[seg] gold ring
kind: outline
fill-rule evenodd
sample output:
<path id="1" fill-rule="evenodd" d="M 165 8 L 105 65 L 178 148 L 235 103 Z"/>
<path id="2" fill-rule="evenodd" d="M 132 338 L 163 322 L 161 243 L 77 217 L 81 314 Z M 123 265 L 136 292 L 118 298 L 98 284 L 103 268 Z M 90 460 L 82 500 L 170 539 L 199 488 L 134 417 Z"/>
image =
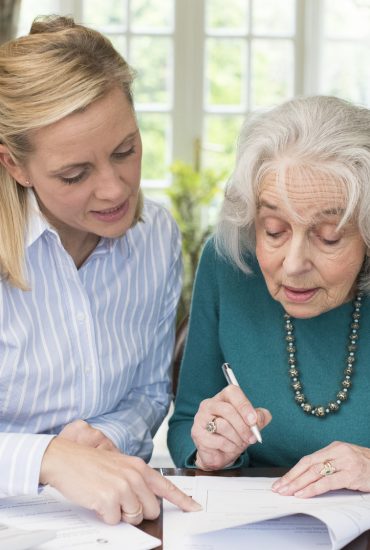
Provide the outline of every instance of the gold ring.
<path id="1" fill-rule="evenodd" d="M 122 508 L 122 516 L 124 516 L 129 519 L 133 519 L 142 515 L 143 513 L 143 507 L 140 503 L 140 505 L 137 511 L 133 513 L 131 513 L 125 512 Z"/>
<path id="2" fill-rule="evenodd" d="M 319 471 L 320 475 L 325 477 L 333 474 L 336 472 L 336 468 L 335 467 L 331 462 L 332 461 L 328 460 L 323 463 L 323 468 Z"/>
<path id="3" fill-rule="evenodd" d="M 206 430 L 210 433 L 212 434 L 217 432 L 216 417 L 213 418 L 213 419 L 207 422 L 206 426 Z"/>

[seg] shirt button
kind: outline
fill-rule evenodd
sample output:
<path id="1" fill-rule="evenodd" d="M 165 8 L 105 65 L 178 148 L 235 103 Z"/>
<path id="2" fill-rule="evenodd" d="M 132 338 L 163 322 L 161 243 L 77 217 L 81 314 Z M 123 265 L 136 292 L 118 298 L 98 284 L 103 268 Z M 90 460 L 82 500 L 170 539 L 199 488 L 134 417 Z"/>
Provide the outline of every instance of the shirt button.
<path id="1" fill-rule="evenodd" d="M 81 322 L 84 321 L 86 316 L 85 315 L 83 312 L 78 312 L 77 315 L 77 320 Z"/>

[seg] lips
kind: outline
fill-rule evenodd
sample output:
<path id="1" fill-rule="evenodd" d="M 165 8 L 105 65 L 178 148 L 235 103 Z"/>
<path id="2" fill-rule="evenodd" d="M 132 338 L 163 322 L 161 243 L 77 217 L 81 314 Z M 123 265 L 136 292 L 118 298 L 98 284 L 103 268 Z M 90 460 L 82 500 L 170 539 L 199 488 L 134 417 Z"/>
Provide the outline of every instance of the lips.
<path id="1" fill-rule="evenodd" d="M 122 218 L 127 212 L 129 208 L 129 199 L 128 199 L 122 203 L 118 206 L 107 209 L 95 211 L 92 211 L 92 215 L 101 221 L 109 222 L 113 222 L 118 220 Z"/>
<path id="2" fill-rule="evenodd" d="M 318 289 L 317 287 L 313 288 L 297 288 L 293 287 L 283 286 L 284 292 L 286 297 L 289 301 L 299 303 L 303 303 L 309 301 L 317 293 Z"/>

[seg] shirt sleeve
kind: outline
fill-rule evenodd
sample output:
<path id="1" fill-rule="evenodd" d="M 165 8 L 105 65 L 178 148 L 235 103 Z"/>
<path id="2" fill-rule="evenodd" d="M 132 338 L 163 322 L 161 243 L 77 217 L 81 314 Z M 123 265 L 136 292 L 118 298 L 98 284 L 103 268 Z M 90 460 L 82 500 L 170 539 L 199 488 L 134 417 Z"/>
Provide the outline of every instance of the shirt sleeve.
<path id="1" fill-rule="evenodd" d="M 178 389 L 175 404 L 175 411 L 169 422 L 168 445 L 172 457 L 177 467 L 195 467 L 194 462 L 196 448 L 191 437 L 191 430 L 195 416 L 202 400 L 212 397 L 225 387 L 225 380 L 222 373 L 221 366 L 225 360 L 219 341 L 219 286 L 217 274 L 219 261 L 223 261 L 218 258 L 211 239 L 206 245 L 200 260 L 195 282 L 191 308 L 188 335 L 180 371 Z M 247 465 L 247 457 L 242 455 L 233 466 Z"/>
<path id="2" fill-rule="evenodd" d="M 97 417 L 88 419 L 89 424 L 101 430 L 106 436 L 110 438 L 121 451 L 128 454 L 142 457 L 146 461 L 150 460 L 153 448 L 152 439 L 167 413 L 171 398 L 171 366 L 175 334 L 175 319 L 178 301 L 181 293 L 182 277 L 181 240 L 177 226 L 173 226 L 170 266 L 168 272 L 162 306 L 157 326 L 154 331 L 151 347 L 144 360 L 136 368 L 130 391 L 114 411 Z"/>
<path id="3" fill-rule="evenodd" d="M 54 435 L 34 434 L 6 433 L 0 433 L 0 497 L 22 495 L 26 494 L 31 495 L 37 494 L 39 490 L 39 478 L 42 459 L 46 449 Z"/>

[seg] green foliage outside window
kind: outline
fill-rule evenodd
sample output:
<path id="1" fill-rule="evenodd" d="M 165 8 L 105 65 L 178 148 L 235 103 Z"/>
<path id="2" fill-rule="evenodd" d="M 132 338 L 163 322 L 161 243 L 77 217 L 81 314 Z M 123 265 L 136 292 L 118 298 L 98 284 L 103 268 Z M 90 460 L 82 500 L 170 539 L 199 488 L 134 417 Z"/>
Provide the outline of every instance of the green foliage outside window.
<path id="1" fill-rule="evenodd" d="M 171 167 L 174 182 L 164 191 L 170 200 L 170 205 L 172 213 L 179 226 L 182 236 L 182 244 L 184 268 L 184 284 L 178 312 L 178 318 L 179 322 L 186 316 L 189 311 L 193 283 L 200 253 L 205 241 L 212 231 L 212 224 L 204 220 L 205 214 L 209 207 L 220 199 L 222 191 L 222 185 L 226 173 L 217 172 L 211 169 L 196 170 L 191 166 L 181 161 L 176 161 Z"/>

